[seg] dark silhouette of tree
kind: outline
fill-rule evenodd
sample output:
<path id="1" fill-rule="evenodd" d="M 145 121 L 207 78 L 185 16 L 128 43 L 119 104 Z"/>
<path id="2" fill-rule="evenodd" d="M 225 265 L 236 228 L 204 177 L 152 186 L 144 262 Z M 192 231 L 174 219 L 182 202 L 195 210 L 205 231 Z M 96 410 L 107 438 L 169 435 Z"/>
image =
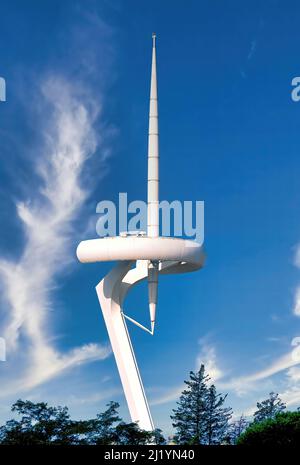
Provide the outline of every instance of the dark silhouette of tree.
<path id="1" fill-rule="evenodd" d="M 137 423 L 128 423 L 120 422 L 116 427 L 116 434 L 117 444 L 122 445 L 144 445 L 148 444 L 152 442 L 153 444 L 153 436 L 152 432 L 147 432 L 139 429 Z"/>
<path id="2" fill-rule="evenodd" d="M 156 428 L 153 432 L 153 442 L 158 445 L 165 445 L 166 443 L 166 441 L 162 433 L 162 430 L 158 428 Z"/>
<path id="3" fill-rule="evenodd" d="M 107 409 L 102 413 L 98 414 L 96 418 L 82 421 L 74 421 L 70 419 L 67 407 L 50 407 L 45 403 L 34 403 L 30 401 L 26 401 L 18 400 L 12 407 L 12 411 L 21 416 L 21 420 L 9 420 L 4 426 L 0 427 L 0 444 L 23 445 L 68 445 L 91 444 L 100 445 L 121 444 L 126 445 L 163 444 L 165 441 L 159 429 L 155 430 L 151 432 L 140 429 L 136 423 L 124 423 L 118 415 L 119 404 L 115 402 L 111 402 L 107 405 Z"/>
<path id="4" fill-rule="evenodd" d="M 284 412 L 282 413 L 277 413 L 274 418 L 270 418 L 259 422 L 253 422 L 241 436 L 237 439 L 237 445 L 262 446 L 299 446 L 300 442 L 300 412 Z"/>
<path id="5" fill-rule="evenodd" d="M 221 443 L 228 429 L 228 423 L 232 415 L 232 409 L 229 407 L 226 408 L 222 407 L 226 399 L 227 395 L 222 396 L 221 394 L 217 394 L 215 386 L 211 385 L 208 390 L 206 398 L 205 418 L 204 423 L 205 424 L 204 433 L 205 443 L 209 445 L 213 445 Z"/>
<path id="6" fill-rule="evenodd" d="M 244 431 L 248 428 L 249 424 L 249 423 L 244 416 L 245 415 L 241 415 L 239 419 L 233 422 L 229 425 L 228 431 L 226 437 L 224 438 L 224 442 L 229 445 L 234 445 L 236 444 L 238 439 Z"/>
<path id="7" fill-rule="evenodd" d="M 118 413 L 119 403 L 111 401 L 107 406 L 107 410 L 102 413 L 98 414 L 96 420 L 90 420 L 91 424 L 91 431 L 88 437 L 88 442 L 92 444 L 102 445 L 109 444 L 113 444 L 117 442 L 116 432 L 116 428 L 114 425 L 119 422 L 121 422 L 121 418 L 119 418 Z"/>
<path id="8" fill-rule="evenodd" d="M 184 382 L 188 387 L 183 391 L 177 404 L 178 405 L 177 409 L 173 409 L 174 415 L 171 416 L 173 427 L 177 430 L 173 440 L 180 444 L 200 444 L 204 435 L 204 428 L 207 388 L 206 384 L 209 378 L 205 373 L 204 365 L 201 365 L 200 370 L 195 374 L 192 370 L 190 373 L 190 379 Z"/>
<path id="9" fill-rule="evenodd" d="M 34 404 L 34 402 L 18 400 L 12 407 L 12 411 L 17 413 L 18 415 L 22 415 L 21 420 L 9 420 L 6 424 L 0 428 L 0 438 L 2 443 L 7 444 L 68 444 L 77 442 L 77 433 L 75 423 L 70 420 L 67 407 L 50 407 L 44 402 Z"/>
<path id="10" fill-rule="evenodd" d="M 260 422 L 265 420 L 266 419 L 270 419 L 274 418 L 276 414 L 282 412 L 286 407 L 286 405 L 280 400 L 279 395 L 272 392 L 269 394 L 269 398 L 261 402 L 257 402 L 257 410 L 254 414 L 254 422 Z"/>
<path id="11" fill-rule="evenodd" d="M 182 393 L 177 403 L 178 407 L 172 411 L 175 413 L 170 417 L 173 421 L 173 426 L 176 430 L 175 441 L 180 444 L 220 444 L 225 434 L 228 427 L 228 422 L 231 417 L 231 408 L 226 408 L 222 407 L 225 401 L 226 397 L 217 393 L 214 385 L 208 387 L 209 376 L 205 374 L 205 368 L 202 364 L 198 373 L 190 372 L 190 379 L 184 383 L 188 386 Z"/>

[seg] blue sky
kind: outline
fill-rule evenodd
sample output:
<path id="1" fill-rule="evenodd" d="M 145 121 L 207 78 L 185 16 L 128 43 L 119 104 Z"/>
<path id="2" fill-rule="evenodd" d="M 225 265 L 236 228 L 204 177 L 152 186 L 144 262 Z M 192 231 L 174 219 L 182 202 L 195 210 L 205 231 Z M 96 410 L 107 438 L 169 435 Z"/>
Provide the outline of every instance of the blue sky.
<path id="1" fill-rule="evenodd" d="M 130 328 L 156 425 L 171 432 L 169 416 L 189 371 L 204 361 L 219 390 L 228 393 L 228 402 L 237 414 L 251 414 L 256 402 L 275 389 L 292 409 L 300 406 L 300 369 L 293 358 L 291 341 L 300 335 L 298 289 L 300 285 L 299 154 L 299 132 L 300 104 L 291 100 L 291 79 L 300 74 L 298 17 L 300 13 L 297 2 L 269 1 L 151 1 L 20 1 L 0 2 L 0 74 L 7 82 L 7 101 L 0 104 L 0 211 L 1 215 L 0 260 L 1 305 L 0 312 L 0 335 L 7 338 L 7 362 L 0 365 L 0 419 L 7 420 L 11 403 L 19 397 L 70 405 L 72 416 L 82 418 L 94 415 L 111 399 L 120 401 L 122 416 L 129 417 L 94 288 L 112 264 L 81 265 L 74 254 L 79 240 L 95 237 L 96 205 L 102 199 L 117 200 L 118 192 L 128 192 L 129 200 L 146 198 L 148 108 L 152 31 L 158 32 L 158 61 L 161 199 L 205 200 L 205 246 L 207 258 L 205 269 L 190 275 L 163 277 L 160 282 L 157 330 L 153 338 L 134 327 Z M 136 316 L 147 313 L 147 289 L 143 284 L 131 294 L 126 307 Z"/>

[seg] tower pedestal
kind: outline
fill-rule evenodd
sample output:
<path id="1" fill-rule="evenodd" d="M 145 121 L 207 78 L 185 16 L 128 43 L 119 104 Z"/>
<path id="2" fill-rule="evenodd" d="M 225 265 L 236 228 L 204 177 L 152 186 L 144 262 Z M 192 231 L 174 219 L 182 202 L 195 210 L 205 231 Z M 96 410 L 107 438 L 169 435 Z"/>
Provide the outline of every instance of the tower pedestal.
<path id="1" fill-rule="evenodd" d="M 133 285 L 147 277 L 148 272 L 147 265 L 147 261 L 138 261 L 136 268 L 130 269 L 132 265 L 133 261 L 122 261 L 115 267 L 101 280 L 96 289 L 102 311 L 120 376 L 132 421 L 137 422 L 141 429 L 152 431 L 154 427 L 143 385 L 124 315 L 123 314 L 122 306 L 127 293 Z"/>

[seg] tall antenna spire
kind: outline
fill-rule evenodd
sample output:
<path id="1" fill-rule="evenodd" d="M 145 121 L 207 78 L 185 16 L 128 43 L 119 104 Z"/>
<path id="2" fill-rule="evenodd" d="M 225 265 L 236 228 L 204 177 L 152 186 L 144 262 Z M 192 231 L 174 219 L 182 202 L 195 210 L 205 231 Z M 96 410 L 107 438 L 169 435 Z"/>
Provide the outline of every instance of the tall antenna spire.
<path id="1" fill-rule="evenodd" d="M 148 198 L 147 200 L 148 204 L 147 235 L 150 237 L 159 237 L 159 155 L 158 132 L 158 111 L 157 88 L 156 56 L 156 34 L 153 32 L 152 37 L 153 42 L 152 55 L 151 83 L 150 98 L 149 123 L 148 148 Z"/>
<path id="2" fill-rule="evenodd" d="M 154 427 L 146 396 L 126 321 L 130 321 L 153 335 L 155 326 L 155 318 L 157 302 L 157 293 L 159 272 L 170 274 L 175 273 L 194 271 L 202 267 L 204 263 L 204 255 L 202 249 L 202 244 L 198 244 L 194 241 L 172 237 L 159 237 L 159 184 L 158 121 L 155 34 L 153 34 L 152 64 L 150 102 L 149 127 L 148 166 L 148 212 L 147 229 L 148 237 L 142 237 L 138 234 L 112 237 L 106 237 L 83 241 L 79 245 L 77 249 L 77 256 L 80 261 L 86 263 L 112 261 L 118 262 L 105 277 L 101 280 L 96 289 L 113 351 L 131 416 L 133 422 L 137 422 L 140 428 L 149 431 L 153 431 Z M 149 307 L 151 326 L 150 330 L 124 313 L 124 302 L 128 292 L 133 286 L 148 277 Z M 133 261 L 137 264 L 132 267 Z"/>
<path id="3" fill-rule="evenodd" d="M 152 55 L 151 84 L 150 97 L 149 122 L 148 149 L 148 206 L 147 233 L 148 237 L 155 238 L 159 236 L 159 155 L 158 132 L 158 111 L 157 88 L 156 57 L 156 34 L 153 32 L 152 37 L 153 42 Z M 156 315 L 158 280 L 158 261 L 149 261 L 148 268 L 148 285 L 149 307 L 152 335 L 154 332 L 155 321 Z"/>

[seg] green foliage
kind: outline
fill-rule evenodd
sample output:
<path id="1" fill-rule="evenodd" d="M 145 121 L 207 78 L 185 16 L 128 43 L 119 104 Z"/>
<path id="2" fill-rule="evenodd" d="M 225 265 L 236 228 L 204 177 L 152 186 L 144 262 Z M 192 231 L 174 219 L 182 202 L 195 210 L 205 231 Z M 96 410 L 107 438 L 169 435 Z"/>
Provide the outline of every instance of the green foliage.
<path id="1" fill-rule="evenodd" d="M 111 402 L 106 406 L 108 407 L 106 411 L 97 415 L 97 417 L 95 420 L 91 420 L 91 430 L 88 436 L 88 442 L 91 444 L 103 445 L 108 444 L 114 444 L 117 440 L 116 429 L 114 425 L 122 420 L 118 415 L 119 404 L 115 402 Z"/>
<path id="2" fill-rule="evenodd" d="M 12 407 L 12 411 L 22 416 L 21 420 L 9 420 L 6 424 L 0 428 L 0 439 L 2 444 L 67 444 L 76 442 L 77 437 L 75 425 L 69 418 L 68 409 L 65 407 L 48 407 L 46 403 L 40 403 L 34 404 L 34 402 L 18 400 Z"/>
<path id="3" fill-rule="evenodd" d="M 205 374 L 204 365 L 201 365 L 200 370 L 195 374 L 192 370 L 190 373 L 190 378 L 188 381 L 184 381 L 187 387 L 182 393 L 179 400 L 177 409 L 173 409 L 174 415 L 171 416 L 173 426 L 177 431 L 177 432 L 174 438 L 177 443 L 182 444 L 200 444 L 204 433 L 205 405 L 207 388 L 206 383 L 209 378 Z"/>
<path id="4" fill-rule="evenodd" d="M 12 411 L 17 413 L 22 418 L 19 420 L 9 420 L 4 426 L 0 427 L 0 444 L 11 445 L 74 445 L 83 444 L 108 445 L 112 444 L 133 445 L 141 445 L 149 443 L 156 444 L 154 443 L 163 444 L 165 442 L 160 430 L 155 430 L 151 432 L 140 429 L 136 423 L 126 423 L 121 420 L 118 415 L 119 404 L 115 402 L 111 402 L 107 405 L 107 409 L 102 413 L 98 414 L 96 418 L 83 421 L 73 421 L 70 419 L 67 407 L 50 407 L 45 403 L 34 403 L 30 401 L 26 401 L 18 400 L 12 407 Z"/>
<path id="5" fill-rule="evenodd" d="M 254 414 L 254 422 L 260 422 L 265 420 L 275 418 L 276 414 L 282 412 L 286 407 L 286 406 L 281 400 L 278 395 L 273 392 L 269 393 L 269 398 L 261 402 L 257 402 L 257 410 Z"/>
<path id="6" fill-rule="evenodd" d="M 250 425 L 243 415 L 234 423 L 228 424 L 232 414 L 232 409 L 223 406 L 227 396 L 218 394 L 214 385 L 209 385 L 209 378 L 205 373 L 204 364 L 197 373 L 191 372 L 189 380 L 185 381 L 186 387 L 183 391 L 171 417 L 176 431 L 175 441 L 179 444 L 201 444 L 205 445 L 226 444 L 251 445 L 300 445 L 300 411 L 294 412 L 282 412 L 286 407 L 277 394 L 271 392 L 269 398 L 257 404 L 257 410 L 254 415 L 254 421 Z M 166 444 L 160 429 L 151 432 L 140 429 L 136 423 L 125 423 L 119 416 L 118 412 L 119 404 L 111 401 L 104 412 L 100 413 L 94 418 L 82 421 L 71 421 L 67 407 L 52 407 L 43 402 L 35 403 L 28 401 L 18 400 L 12 407 L 12 412 L 16 413 L 19 418 L 8 421 L 5 425 L 0 427 L 0 444 L 11 445 L 77 445 L 81 444 L 96 445 L 131 445 Z"/>
<path id="7" fill-rule="evenodd" d="M 219 444 L 223 438 L 228 428 L 228 422 L 232 415 L 232 410 L 230 407 L 226 408 L 222 407 L 226 399 L 227 395 L 223 396 L 221 394 L 217 394 L 215 386 L 211 385 L 208 390 L 206 398 L 205 421 L 205 429 L 204 433 L 205 443 L 209 445 Z"/>
<path id="8" fill-rule="evenodd" d="M 208 386 L 209 377 L 205 373 L 205 368 L 202 364 L 198 373 L 190 372 L 190 379 L 184 383 L 188 386 L 182 393 L 177 403 L 178 407 L 172 411 L 175 413 L 170 417 L 173 421 L 173 426 L 177 431 L 175 437 L 175 441 L 180 444 L 220 444 L 224 436 L 228 426 L 228 421 L 231 416 L 231 409 L 222 407 L 225 401 L 226 397 L 216 393 L 215 385 Z"/>
<path id="9" fill-rule="evenodd" d="M 245 415 L 241 415 L 239 419 L 233 422 L 229 425 L 228 431 L 226 436 L 224 439 L 224 443 L 228 445 L 234 445 L 236 444 L 238 439 L 242 434 L 248 427 L 249 425 L 249 420 L 248 422 L 244 416 Z"/>
<path id="10" fill-rule="evenodd" d="M 154 444 L 159 445 L 165 445 L 166 443 L 166 441 L 162 433 L 162 430 L 158 428 L 156 428 L 153 432 L 152 441 Z"/>
<path id="11" fill-rule="evenodd" d="M 118 445 L 146 445 L 152 441 L 152 432 L 143 431 L 139 429 L 136 423 L 131 423 L 127 424 L 122 422 L 117 425 L 116 430 L 116 435 L 118 439 Z"/>
<path id="12" fill-rule="evenodd" d="M 274 418 L 270 418 L 259 422 L 253 422 L 245 432 L 241 435 L 237 441 L 237 445 L 262 446 L 260 445 L 271 446 L 299 446 L 300 442 L 300 412 L 286 412 L 282 413 L 277 413 Z"/>

